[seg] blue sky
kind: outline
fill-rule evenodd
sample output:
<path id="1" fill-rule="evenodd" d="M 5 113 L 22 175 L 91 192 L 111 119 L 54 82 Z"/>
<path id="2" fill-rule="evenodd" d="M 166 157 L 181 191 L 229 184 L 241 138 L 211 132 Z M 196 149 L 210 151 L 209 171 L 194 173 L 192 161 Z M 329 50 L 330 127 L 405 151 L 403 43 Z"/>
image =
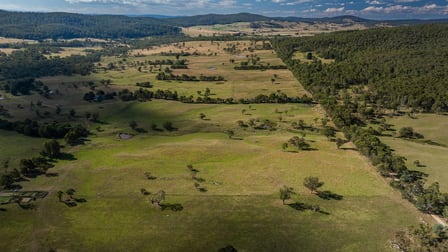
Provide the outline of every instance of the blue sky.
<path id="1" fill-rule="evenodd" d="M 214 0 L 0 0 L 0 9 L 9 10 L 46 12 L 59 11 L 82 13 L 121 14 L 148 14 L 189 16 L 199 14 L 217 13 L 221 14 L 230 13 L 249 12 L 269 16 L 328 17 L 326 16 L 351 15 L 374 19 L 431 18 L 448 18 L 448 0 L 435 0 L 431 1 L 417 0 L 352 0 L 346 1 L 326 0 Z"/>

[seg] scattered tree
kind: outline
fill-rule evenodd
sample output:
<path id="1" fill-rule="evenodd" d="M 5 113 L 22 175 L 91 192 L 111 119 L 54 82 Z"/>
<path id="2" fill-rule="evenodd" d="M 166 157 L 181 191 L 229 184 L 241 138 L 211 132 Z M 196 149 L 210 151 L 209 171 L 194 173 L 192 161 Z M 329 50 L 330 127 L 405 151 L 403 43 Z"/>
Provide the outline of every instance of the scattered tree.
<path id="1" fill-rule="evenodd" d="M 280 188 L 280 198 L 282 201 L 283 205 L 285 205 L 285 201 L 291 198 L 292 190 L 293 189 L 286 186 L 282 186 L 284 187 Z"/>
<path id="2" fill-rule="evenodd" d="M 42 154 L 51 158 L 55 158 L 59 156 L 60 156 L 61 152 L 60 151 L 61 147 L 58 141 L 53 139 L 45 142 L 43 147 L 44 147 Z"/>
<path id="3" fill-rule="evenodd" d="M 226 130 L 226 132 L 225 132 L 227 135 L 230 140 L 234 135 L 234 131 L 230 130 Z"/>
<path id="4" fill-rule="evenodd" d="M 312 60 L 313 58 L 313 54 L 310 52 L 309 51 L 306 55 L 306 59 L 308 60 Z"/>
<path id="5" fill-rule="evenodd" d="M 235 248 L 231 245 L 226 245 L 228 246 L 219 249 L 218 252 L 237 252 L 237 249 Z"/>
<path id="6" fill-rule="evenodd" d="M 322 186 L 323 186 L 324 182 L 319 181 L 319 179 L 318 177 L 314 177 L 310 176 L 312 177 L 306 177 L 304 180 L 303 185 L 309 189 L 312 193 L 316 193 L 317 189 Z"/>
<path id="7" fill-rule="evenodd" d="M 301 137 L 295 136 L 288 140 L 288 144 L 292 146 L 294 146 L 299 150 L 306 150 L 310 148 L 310 146 L 303 137 Z"/>
<path id="8" fill-rule="evenodd" d="M 76 190 L 72 188 L 71 188 L 67 190 L 66 189 L 66 194 L 69 195 L 69 196 L 72 200 L 74 195 L 76 191 Z"/>
<path id="9" fill-rule="evenodd" d="M 282 146 L 282 150 L 285 151 L 288 149 L 288 143 L 283 143 Z"/>
<path id="10" fill-rule="evenodd" d="M 10 187 L 14 182 L 14 181 L 13 177 L 9 174 L 3 174 L 0 178 L 0 186 L 3 186 L 5 189 Z"/>
<path id="11" fill-rule="evenodd" d="M 163 126 L 166 130 L 170 131 L 173 131 L 174 129 L 172 122 L 168 121 L 164 123 L 163 122 Z"/>
<path id="12" fill-rule="evenodd" d="M 158 204 L 156 205 L 160 207 L 160 205 L 165 199 L 165 192 L 163 190 L 159 190 L 161 191 L 158 191 L 156 195 L 154 196 L 156 197 L 151 198 L 151 203 L 154 204 Z"/>
<path id="13" fill-rule="evenodd" d="M 138 126 L 137 122 L 134 120 L 133 120 L 129 122 L 129 127 L 130 125 L 131 129 L 135 130 Z"/>
<path id="14" fill-rule="evenodd" d="M 63 191 L 59 191 L 58 190 L 57 195 L 59 202 L 62 202 L 62 198 L 64 194 L 64 192 Z"/>
<path id="15" fill-rule="evenodd" d="M 70 117 L 75 117 L 76 115 L 76 111 L 74 109 L 70 109 L 69 113 Z"/>
<path id="16" fill-rule="evenodd" d="M 339 138 L 338 139 L 337 137 L 336 142 L 337 149 L 341 149 L 340 148 L 345 142 L 343 139 Z"/>
<path id="17" fill-rule="evenodd" d="M 329 139 L 335 137 L 336 133 L 336 132 L 335 128 L 328 126 L 326 126 L 326 128 L 325 126 L 323 130 L 322 128 L 322 134 L 326 136 L 328 140 Z"/>
<path id="18" fill-rule="evenodd" d="M 399 137 L 402 138 L 409 138 L 420 139 L 425 137 L 421 134 L 414 131 L 412 127 L 402 127 L 399 131 Z"/>

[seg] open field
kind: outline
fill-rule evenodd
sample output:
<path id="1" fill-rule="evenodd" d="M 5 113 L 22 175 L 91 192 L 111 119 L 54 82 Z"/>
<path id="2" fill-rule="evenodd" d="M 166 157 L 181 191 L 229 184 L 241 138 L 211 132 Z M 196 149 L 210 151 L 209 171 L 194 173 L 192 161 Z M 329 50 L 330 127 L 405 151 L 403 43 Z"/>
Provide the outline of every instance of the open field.
<path id="1" fill-rule="evenodd" d="M 245 34 L 259 36 L 274 36 L 278 35 L 289 36 L 311 36 L 322 33 L 347 30 L 355 30 L 366 29 L 365 25 L 355 24 L 346 26 L 330 23 L 313 23 L 313 24 L 301 22 L 289 22 L 274 21 L 270 22 L 254 22 L 259 27 L 254 28 L 249 22 L 244 22 L 228 24 L 205 25 L 199 26 L 187 27 L 182 29 L 182 32 L 192 37 L 203 36 Z"/>
<path id="2" fill-rule="evenodd" d="M 4 165 L 5 161 L 9 163 L 8 171 L 18 167 L 20 159 L 24 157 L 38 155 L 42 148 L 44 140 L 39 138 L 25 137 L 17 133 L 8 131 L 0 130 L 1 145 L 0 146 L 0 174 L 3 174 L 5 172 Z"/>
<path id="3" fill-rule="evenodd" d="M 350 150 L 336 150 L 336 146 L 323 136 L 309 132 L 306 137 L 315 151 L 283 152 L 280 145 L 295 134 L 285 130 L 255 132 L 241 130 L 228 119 L 238 120 L 250 117 L 273 117 L 272 112 L 276 108 L 290 111 L 286 120 L 303 118 L 307 122 L 318 115 L 313 108 L 299 105 L 254 105 L 249 115 L 241 115 L 242 105 L 189 105 L 163 101 L 156 101 L 148 103 L 133 103 L 104 116 L 104 131 L 96 133 L 87 145 L 74 147 L 69 150 L 78 160 L 60 162 L 51 171 L 60 174 L 56 178 L 41 177 L 23 184 L 25 190 L 50 190 L 50 195 L 38 204 L 36 211 L 24 211 L 13 205 L 6 205 L 1 213 L 5 220 L 0 228 L 0 234 L 10 240 L 8 244 L 1 243 L 1 250 L 47 250 L 51 248 L 63 250 L 107 250 L 112 251 L 140 249 L 162 251 L 184 250 L 211 251 L 230 244 L 243 251 L 277 250 L 292 251 L 299 249 L 307 251 L 337 250 L 344 251 L 387 251 L 387 241 L 395 230 L 417 223 L 420 214 L 410 205 L 402 200 L 358 153 Z M 123 124 L 133 117 L 145 128 L 146 120 L 157 122 L 169 119 L 180 129 L 172 133 L 145 133 L 128 140 L 119 140 L 114 132 L 133 132 Z M 323 200 L 309 193 L 302 185 L 303 177 L 315 175 L 325 182 L 323 189 L 343 196 L 342 200 Z M 278 197 L 278 189 L 284 185 L 292 186 L 298 194 L 286 203 L 300 202 L 319 205 L 323 213 L 296 210 L 282 204 Z M 163 189 L 167 194 L 166 202 L 180 204 L 185 208 L 180 212 L 160 211 L 149 204 L 149 197 L 139 193 L 142 187 L 153 193 Z M 88 201 L 72 208 L 59 203 L 55 192 L 71 187 L 77 190 L 76 196 Z M 187 167 L 188 163 L 198 170 L 197 176 L 206 180 L 200 183 L 208 192 L 198 192 Z M 236 130 L 235 139 L 229 139 L 217 125 Z M 200 111 L 211 117 L 209 121 L 200 120 L 196 115 Z M 158 179 L 146 180 L 143 172 L 150 172 Z M 203 124 L 209 124 L 214 133 L 201 130 Z M 156 114 L 163 108 L 163 114 Z"/>
<path id="4" fill-rule="evenodd" d="M 441 146 L 423 143 L 420 141 L 413 141 L 397 138 L 384 137 L 382 140 L 394 149 L 398 154 L 406 157 L 408 167 L 425 173 L 429 175 L 427 179 L 428 183 L 439 182 L 442 191 L 448 191 L 448 184 L 445 182 L 448 181 L 448 171 L 446 165 L 448 162 L 448 134 L 447 130 L 448 124 L 448 118 L 446 115 L 426 114 L 417 114 L 415 120 L 407 116 L 395 117 L 388 119 L 386 122 L 392 124 L 394 129 L 398 130 L 403 127 L 412 127 L 415 131 L 424 135 L 424 140 L 429 140 L 443 146 Z M 414 163 L 415 160 L 419 160 L 421 164 L 418 168 Z"/>
<path id="5" fill-rule="evenodd" d="M 120 102 L 118 98 L 100 103 L 82 101 L 83 94 L 91 90 L 118 91 L 124 88 L 136 89 L 135 83 L 148 81 L 155 85 L 152 89 L 170 89 L 182 95 L 197 96 L 197 92 L 209 87 L 214 97 L 252 98 L 257 95 L 280 91 L 290 96 L 308 94 L 288 70 L 238 71 L 233 68 L 249 58 L 245 55 L 256 54 L 260 62 L 278 65 L 283 64 L 271 50 L 246 51 L 251 42 L 189 42 L 184 45 L 170 45 L 137 51 L 127 58 L 105 57 L 97 67 L 98 72 L 88 76 L 48 77 L 40 79 L 55 92 L 49 100 L 38 95 L 13 97 L 8 95 L 2 102 L 15 120 L 28 118 L 46 121 L 58 120 L 84 124 L 92 133 L 83 145 L 65 146 L 62 151 L 73 155 L 73 160 L 60 160 L 48 171 L 58 175 L 53 177 L 42 176 L 20 183 L 26 191 L 49 191 L 48 197 L 36 202 L 34 210 L 24 210 L 15 204 L 1 205 L 0 251 L 46 251 L 53 249 L 60 251 L 215 251 L 230 244 L 240 251 L 389 251 L 388 243 L 394 232 L 419 223 L 422 219 L 432 221 L 400 197 L 365 159 L 347 143 L 339 151 L 335 144 L 317 131 L 293 129 L 292 123 L 301 120 L 312 128 L 323 128 L 319 120 L 325 116 L 320 105 L 290 104 L 186 104 L 174 101 L 156 100 L 145 102 Z M 137 69 L 137 62 L 169 58 L 174 60 L 175 56 L 161 56 L 160 52 L 198 52 L 197 56 L 178 57 L 187 60 L 189 69 L 173 69 L 174 74 L 205 75 L 221 75 L 226 79 L 225 83 L 162 81 L 154 79 L 159 70 Z M 0 161 L 11 155 L 15 160 L 39 153 L 43 139 L 32 139 L 9 132 L 1 133 L 0 146 L 14 145 L 10 149 L 0 152 Z M 322 199 L 308 191 L 302 184 L 306 176 L 317 176 L 325 183 L 321 190 L 330 192 L 334 199 Z M 294 136 L 303 136 L 312 149 L 307 151 L 282 151 L 282 144 Z M 166 192 L 165 204 L 184 207 L 181 211 L 162 210 L 151 204 L 150 200 L 160 189 Z M 71 187 L 76 190 L 74 197 L 80 200 L 76 206 L 70 207 L 58 200 L 57 191 L 65 191 Z M 279 189 L 285 185 L 293 187 L 296 194 L 284 206 L 279 198 Z M 31 103 L 43 102 L 37 109 L 49 112 L 43 119 L 30 109 Z M 272 130 L 262 130 L 247 125 L 242 127 L 239 123 L 269 124 Z M 90 122 L 84 116 L 85 112 L 99 112 L 99 122 Z M 237 54 L 229 54 L 222 49 L 235 44 L 242 52 Z M 320 211 L 300 209 L 305 205 L 296 204 L 319 205 Z M 126 140 L 118 138 L 118 133 L 127 133 L 133 136 Z M 174 131 L 165 130 L 163 124 L 171 121 Z M 69 109 L 76 109 L 76 116 L 68 117 Z M 104 79 L 111 79 L 111 85 L 99 84 Z M 56 106 L 62 106 L 61 114 L 55 115 Z M 130 121 L 137 122 L 136 130 L 130 128 Z M 154 179 L 147 179 L 144 172 L 150 172 Z M 146 189 L 151 195 L 143 195 L 140 189 Z M 231 138 L 225 133 L 230 130 L 235 133 Z M 186 167 L 193 164 L 196 174 Z"/>
<path id="6" fill-rule="evenodd" d="M 307 52 L 302 52 L 298 51 L 294 53 L 293 58 L 293 59 L 297 59 L 303 62 L 311 62 L 314 60 L 312 59 L 307 59 Z M 318 59 L 323 63 L 329 64 L 330 63 L 334 63 L 334 60 L 332 59 L 326 59 L 318 56 L 313 52 L 311 52 L 313 57 Z"/>
<path id="7" fill-rule="evenodd" d="M 448 134 L 447 130 L 448 126 L 448 115 L 443 115 L 431 114 L 417 114 L 412 118 L 405 116 L 392 117 L 387 119 L 387 123 L 392 124 L 394 129 L 398 130 L 403 127 L 412 127 L 415 131 L 424 135 L 424 140 L 430 140 L 437 143 L 448 146 Z"/>
<path id="8" fill-rule="evenodd" d="M 57 53 L 53 53 L 48 56 L 57 57 L 55 56 L 62 57 L 67 57 L 73 55 L 86 55 L 88 50 L 98 50 L 103 49 L 100 47 L 62 47 L 63 50 L 61 52 Z"/>
<path id="9" fill-rule="evenodd" d="M 21 49 L 7 48 L 0 48 L 0 52 L 7 54 L 10 54 L 15 51 L 19 50 Z"/>
<path id="10" fill-rule="evenodd" d="M 0 37 L 0 44 L 11 43 L 37 43 L 37 41 L 32 40 L 22 39 L 10 38 Z"/>
<path id="11" fill-rule="evenodd" d="M 144 50 L 135 50 L 130 57 L 125 58 L 105 57 L 100 64 L 98 73 L 87 76 L 81 76 L 45 78 L 45 82 L 58 84 L 62 82 L 69 83 L 83 81 L 110 79 L 117 88 L 123 88 L 136 89 L 135 83 L 148 81 L 154 84 L 154 89 L 177 91 L 179 95 L 197 97 L 197 91 L 204 91 L 207 87 L 212 91 L 213 97 L 226 98 L 232 97 L 236 99 L 254 97 L 259 94 L 267 95 L 278 90 L 290 96 L 300 96 L 308 94 L 288 69 L 268 70 L 234 70 L 234 66 L 239 66 L 241 61 L 246 61 L 248 55 L 256 55 L 263 64 L 284 65 L 272 50 L 256 50 L 252 52 L 247 51 L 251 45 L 249 41 L 212 43 L 208 41 L 200 42 L 186 42 L 185 46 L 178 44 L 151 48 Z M 198 82 L 178 81 L 161 81 L 156 79 L 159 66 L 154 66 L 152 72 L 150 66 L 145 66 L 138 72 L 137 62 L 161 60 L 175 60 L 175 56 L 160 56 L 161 52 L 168 53 L 179 53 L 184 52 L 193 54 L 195 52 L 200 55 L 179 57 L 187 60 L 188 69 L 173 69 L 173 74 L 180 75 L 185 74 L 198 76 L 202 74 L 206 76 L 223 76 L 226 81 L 202 81 Z M 241 54 L 233 55 L 224 52 L 224 48 L 232 46 L 237 45 L 241 50 Z M 111 63 L 116 67 L 111 70 L 103 69 Z M 162 71 L 168 66 L 164 65 Z"/>

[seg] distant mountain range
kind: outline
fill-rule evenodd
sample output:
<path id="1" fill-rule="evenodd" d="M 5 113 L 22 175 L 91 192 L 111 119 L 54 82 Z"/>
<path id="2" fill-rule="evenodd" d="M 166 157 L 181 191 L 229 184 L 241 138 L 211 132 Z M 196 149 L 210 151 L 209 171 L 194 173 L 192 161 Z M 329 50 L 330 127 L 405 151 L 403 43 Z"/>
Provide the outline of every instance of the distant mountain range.
<path id="1" fill-rule="evenodd" d="M 313 23 L 320 22 L 341 24 L 354 23 L 369 25 L 383 24 L 394 25 L 416 24 L 431 23 L 448 23 L 448 19 L 443 19 L 421 20 L 417 19 L 403 20 L 371 20 L 362 18 L 355 16 L 346 15 L 342 16 L 319 18 L 286 17 L 268 17 L 260 15 L 248 13 L 239 13 L 237 14 L 214 14 L 178 17 L 167 18 L 164 20 L 173 25 L 186 27 L 200 25 L 228 24 L 238 22 L 248 22 L 271 21 L 279 21 L 300 22 Z"/>
<path id="2" fill-rule="evenodd" d="M 93 15 L 66 13 L 59 12 L 55 13 L 19 12 L 0 11 L 0 36 L 9 37 L 31 39 L 64 38 L 64 39 L 89 37 L 96 38 L 138 38 L 151 36 L 175 35 L 180 33 L 179 27 L 187 27 L 201 25 L 228 24 L 238 22 L 264 22 L 281 21 L 314 23 L 319 22 L 342 24 L 351 24 L 356 23 L 371 26 L 378 24 L 399 25 L 429 23 L 448 23 L 448 19 L 426 20 L 369 20 L 354 16 L 342 16 L 327 18 L 274 17 L 268 17 L 249 13 L 227 14 L 214 14 L 178 17 L 172 17 L 160 15 L 135 15 L 131 16 L 117 15 Z"/>

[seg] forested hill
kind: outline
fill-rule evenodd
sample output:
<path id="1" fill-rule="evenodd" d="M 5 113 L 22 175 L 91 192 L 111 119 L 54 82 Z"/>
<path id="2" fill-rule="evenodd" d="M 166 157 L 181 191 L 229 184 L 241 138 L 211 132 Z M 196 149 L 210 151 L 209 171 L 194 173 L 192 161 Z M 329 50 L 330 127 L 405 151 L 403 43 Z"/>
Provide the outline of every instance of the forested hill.
<path id="1" fill-rule="evenodd" d="M 192 16 L 182 17 L 168 18 L 164 20 L 169 23 L 174 25 L 186 27 L 200 25 L 229 24 L 239 22 L 248 22 L 265 21 L 269 21 L 274 19 L 269 17 L 254 14 L 246 13 L 239 13 L 237 14 L 212 14 Z"/>
<path id="2" fill-rule="evenodd" d="M 64 39 L 89 37 L 96 38 L 137 38 L 142 37 L 175 34 L 180 33 L 180 29 L 157 19 L 146 17 L 133 17 L 114 15 L 88 15 L 65 13 L 40 13 L 10 12 L 0 10 L 0 36 L 29 39 L 65 38 Z"/>
<path id="3" fill-rule="evenodd" d="M 351 93 L 356 99 L 353 110 L 373 108 L 377 109 L 386 108 L 395 109 L 401 106 L 408 106 L 421 111 L 430 112 L 448 111 L 448 24 L 429 24 L 391 28 L 381 28 L 351 32 L 340 32 L 304 38 L 286 38 L 273 41 L 278 52 L 283 59 L 292 69 L 304 85 L 318 97 L 339 97 L 342 90 L 352 89 Z M 294 58 L 296 50 L 309 54 L 313 60 Z M 321 59 L 332 59 L 335 63 L 325 64 Z M 364 104 L 362 109 L 358 104 Z M 365 111 L 359 111 L 362 115 Z"/>
<path id="4" fill-rule="evenodd" d="M 229 24 L 237 22 L 256 22 L 265 21 L 263 22 L 276 21 L 303 22 L 310 23 L 324 23 L 347 24 L 351 24 L 356 23 L 368 26 L 383 25 L 387 25 L 394 26 L 415 24 L 434 23 L 448 23 L 448 19 L 424 20 L 412 19 L 414 20 L 371 20 L 349 15 L 337 16 L 333 17 L 315 18 L 291 17 L 269 17 L 248 13 L 239 13 L 237 14 L 213 14 L 181 17 L 165 18 L 164 21 L 177 26 L 187 27 L 201 25 Z"/>

